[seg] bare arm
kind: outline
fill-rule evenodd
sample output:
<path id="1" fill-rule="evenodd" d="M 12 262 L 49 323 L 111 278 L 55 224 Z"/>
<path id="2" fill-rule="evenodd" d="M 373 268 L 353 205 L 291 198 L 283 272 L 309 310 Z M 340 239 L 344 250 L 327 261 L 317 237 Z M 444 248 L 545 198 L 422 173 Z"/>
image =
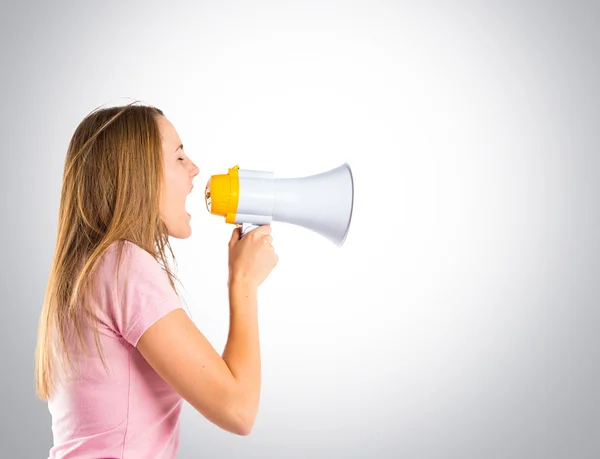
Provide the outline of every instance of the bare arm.
<path id="1" fill-rule="evenodd" d="M 260 361 L 258 339 L 257 300 L 257 288 L 247 283 L 233 281 L 229 287 L 230 309 L 230 328 L 228 340 L 222 358 L 182 309 L 173 310 L 148 328 L 137 343 L 137 348 L 153 369 L 177 392 L 208 420 L 225 430 L 240 435 L 249 435 L 257 413 L 260 388 Z"/>
<path id="2" fill-rule="evenodd" d="M 229 336 L 222 356 L 240 387 L 238 405 L 240 409 L 239 414 L 242 424 L 248 426 L 248 433 L 252 428 L 258 411 L 261 385 L 261 365 L 258 324 L 257 295 L 257 287 L 242 281 L 232 280 L 229 289 L 230 315 L 230 327 Z"/>

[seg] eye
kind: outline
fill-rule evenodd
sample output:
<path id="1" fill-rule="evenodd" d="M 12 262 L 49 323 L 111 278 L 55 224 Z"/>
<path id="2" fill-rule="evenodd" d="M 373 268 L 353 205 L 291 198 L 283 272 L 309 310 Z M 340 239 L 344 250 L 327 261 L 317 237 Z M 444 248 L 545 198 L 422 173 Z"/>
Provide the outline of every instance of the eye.
<path id="1" fill-rule="evenodd" d="M 178 158 L 178 160 L 184 160 L 184 158 Z"/>

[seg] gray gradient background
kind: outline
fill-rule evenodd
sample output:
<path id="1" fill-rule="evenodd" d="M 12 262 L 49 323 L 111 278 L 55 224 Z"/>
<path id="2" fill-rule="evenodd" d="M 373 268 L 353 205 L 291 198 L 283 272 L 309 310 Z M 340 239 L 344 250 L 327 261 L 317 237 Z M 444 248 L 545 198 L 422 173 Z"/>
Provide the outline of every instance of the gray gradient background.
<path id="1" fill-rule="evenodd" d="M 94 107 L 126 96 L 158 105 L 171 117 L 187 149 L 202 169 L 195 186 L 199 190 L 209 176 L 237 164 L 293 176 L 319 172 L 348 161 L 354 169 L 357 187 L 355 218 L 345 246 L 340 250 L 300 228 L 273 225 L 281 263 L 261 292 L 261 345 L 264 365 L 261 407 L 252 435 L 240 438 L 216 428 L 186 404 L 182 416 L 179 458 L 541 458 L 588 459 L 600 457 L 599 212 L 600 8 L 597 2 L 307 2 L 172 2 L 33 3 L 21 0 L 0 5 L 1 181 L 3 261 L 2 276 L 0 457 L 45 458 L 53 441 L 47 405 L 35 398 L 33 376 L 37 323 L 54 246 L 63 158 L 75 125 Z M 193 196 L 193 237 L 174 243 L 193 318 L 220 351 L 226 339 L 225 245 L 231 228 L 205 214 L 199 193 Z"/>

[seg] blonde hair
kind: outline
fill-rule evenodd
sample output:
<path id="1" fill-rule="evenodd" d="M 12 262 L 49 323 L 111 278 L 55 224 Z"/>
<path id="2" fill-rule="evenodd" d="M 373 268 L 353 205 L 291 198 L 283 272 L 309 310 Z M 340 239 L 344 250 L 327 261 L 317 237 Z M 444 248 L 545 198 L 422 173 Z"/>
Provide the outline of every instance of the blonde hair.
<path id="1" fill-rule="evenodd" d="M 48 400 L 55 386 L 52 376 L 55 365 L 53 357 L 55 349 L 64 370 L 63 354 L 73 366 L 66 339 L 70 331 L 75 330 L 83 351 L 87 354 L 82 332 L 86 323 L 92 325 L 96 345 L 105 369 L 107 368 L 99 340 L 96 315 L 87 302 L 85 292 L 95 292 L 93 274 L 104 253 L 116 241 L 120 262 L 124 241 L 130 241 L 151 254 L 166 270 L 170 284 L 174 290 L 176 277 L 167 265 L 166 248 L 175 259 L 169 242 L 167 229 L 160 217 L 159 198 L 163 182 L 162 141 L 157 121 L 164 113 L 156 107 L 135 105 L 137 101 L 128 105 L 94 110 L 81 121 L 70 140 L 66 154 L 60 202 L 56 245 L 38 326 L 38 338 L 35 354 L 36 395 L 43 400 Z"/>

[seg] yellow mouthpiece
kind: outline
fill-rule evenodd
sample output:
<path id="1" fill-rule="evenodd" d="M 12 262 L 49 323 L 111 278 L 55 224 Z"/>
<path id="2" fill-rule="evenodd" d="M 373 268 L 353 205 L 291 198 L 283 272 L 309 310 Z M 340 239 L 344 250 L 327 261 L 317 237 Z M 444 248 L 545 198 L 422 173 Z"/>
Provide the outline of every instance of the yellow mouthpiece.
<path id="1" fill-rule="evenodd" d="M 239 164 L 228 170 L 228 174 L 224 174 L 212 175 L 208 181 L 205 190 L 205 200 L 208 211 L 212 214 L 224 216 L 227 223 L 234 223 L 238 206 L 239 196 L 239 181 L 238 174 Z"/>

